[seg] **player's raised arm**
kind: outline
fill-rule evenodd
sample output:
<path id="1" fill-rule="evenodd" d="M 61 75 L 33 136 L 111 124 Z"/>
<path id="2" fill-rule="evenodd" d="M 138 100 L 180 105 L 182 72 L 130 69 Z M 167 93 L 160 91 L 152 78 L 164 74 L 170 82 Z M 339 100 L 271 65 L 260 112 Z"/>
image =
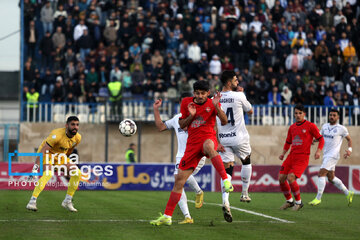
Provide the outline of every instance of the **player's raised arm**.
<path id="1" fill-rule="evenodd" d="M 219 103 L 220 101 L 221 96 L 220 92 L 216 92 L 212 100 L 212 102 L 214 106 L 217 111 L 217 116 L 219 117 L 221 124 L 221 125 L 225 125 L 229 122 L 228 121 L 227 117 L 225 113 L 221 108 Z"/>
<path id="2" fill-rule="evenodd" d="M 163 131 L 167 130 L 167 128 L 165 124 L 163 122 L 160 116 L 159 108 L 160 108 L 162 104 L 162 100 L 161 98 L 157 100 L 156 100 L 153 105 L 154 113 L 155 124 L 157 128 L 160 132 Z"/>
<path id="3" fill-rule="evenodd" d="M 345 160 L 348 156 L 349 158 L 352 152 L 352 140 L 350 136 L 351 135 L 347 135 L 345 138 L 348 142 L 348 149 L 344 151 L 346 152 L 344 155 Z"/>

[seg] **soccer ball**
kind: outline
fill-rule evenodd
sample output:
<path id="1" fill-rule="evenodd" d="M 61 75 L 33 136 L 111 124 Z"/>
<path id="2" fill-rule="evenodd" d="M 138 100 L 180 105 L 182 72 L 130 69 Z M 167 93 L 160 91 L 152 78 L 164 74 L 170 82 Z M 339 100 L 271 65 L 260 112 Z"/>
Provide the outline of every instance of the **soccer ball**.
<path id="1" fill-rule="evenodd" d="M 119 130 L 122 135 L 128 137 L 129 137 L 135 134 L 137 130 L 137 126 L 135 122 L 133 120 L 129 119 L 124 119 L 124 120 L 120 122 L 119 126 Z"/>

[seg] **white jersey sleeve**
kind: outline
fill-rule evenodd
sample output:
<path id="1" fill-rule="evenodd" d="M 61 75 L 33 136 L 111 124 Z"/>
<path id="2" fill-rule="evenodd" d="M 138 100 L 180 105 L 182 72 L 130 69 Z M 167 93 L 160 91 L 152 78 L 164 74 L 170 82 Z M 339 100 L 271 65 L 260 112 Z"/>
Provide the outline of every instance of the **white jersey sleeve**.
<path id="1" fill-rule="evenodd" d="M 174 129 L 176 124 L 175 123 L 175 122 L 177 119 L 175 115 L 174 117 L 164 122 L 165 126 L 166 124 L 167 129 Z"/>

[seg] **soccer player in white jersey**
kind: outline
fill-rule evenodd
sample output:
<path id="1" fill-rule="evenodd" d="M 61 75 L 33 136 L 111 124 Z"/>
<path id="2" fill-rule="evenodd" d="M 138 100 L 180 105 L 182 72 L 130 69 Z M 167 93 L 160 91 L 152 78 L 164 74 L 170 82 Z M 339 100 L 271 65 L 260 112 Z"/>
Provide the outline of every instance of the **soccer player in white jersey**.
<path id="1" fill-rule="evenodd" d="M 188 135 L 187 131 L 180 128 L 179 121 L 181 114 L 177 114 L 171 119 L 163 122 L 160 116 L 159 109 L 162 104 L 162 99 L 157 99 L 153 105 L 154 110 L 155 124 L 159 131 L 163 131 L 167 130 L 174 129 L 177 137 L 178 147 L 176 158 L 176 162 L 175 166 L 174 175 L 178 173 L 179 164 L 184 154 L 186 146 Z M 203 157 L 194 171 L 190 176 L 187 181 L 188 185 L 196 192 L 195 208 L 201 208 L 203 204 L 203 192 L 199 185 L 194 177 L 205 164 L 206 157 Z M 183 221 L 179 222 L 179 224 L 186 224 L 194 222 L 190 214 L 187 203 L 187 198 L 185 193 L 183 189 L 183 191 L 180 200 L 178 204 L 185 218 Z M 182 98 L 194 96 L 190 93 L 185 93 L 180 97 Z"/>
<path id="2" fill-rule="evenodd" d="M 223 85 L 220 102 L 222 107 L 228 118 L 228 124 L 222 126 L 219 120 L 217 122 L 219 145 L 218 149 L 219 149 L 221 157 L 223 161 L 225 169 L 228 175 L 228 179 L 232 179 L 233 168 L 235 160 L 235 154 L 241 161 L 243 166 L 241 170 L 242 188 L 242 193 L 240 199 L 241 202 L 250 202 L 251 200 L 248 194 L 248 190 L 252 172 L 252 167 L 250 161 L 251 150 L 250 143 L 250 138 L 247 130 L 245 124 L 243 112 L 245 111 L 248 115 L 253 113 L 251 104 L 248 101 L 244 93 L 235 91 L 238 85 L 238 80 L 234 71 L 224 71 L 221 77 L 221 81 Z M 223 207 L 224 217 L 226 221 L 231 222 L 232 220 L 232 216 L 230 211 L 229 194 L 222 190 Z M 221 179 L 221 185 L 223 190 L 223 182 Z"/>
<path id="3" fill-rule="evenodd" d="M 329 181 L 346 195 L 347 200 L 349 207 L 352 202 L 354 192 L 348 190 L 340 179 L 335 176 L 335 167 L 337 163 L 340 158 L 340 149 L 344 137 L 348 142 L 348 148 L 345 152 L 344 157 L 346 159 L 351 155 L 352 151 L 352 140 L 350 136 L 346 127 L 337 123 L 339 118 L 339 111 L 335 109 L 331 109 L 329 113 L 329 123 L 324 124 L 321 129 L 320 134 L 324 136 L 325 144 L 323 150 L 323 159 L 322 164 L 320 168 L 318 181 L 317 185 L 318 191 L 316 198 L 307 204 L 314 206 L 321 204 L 321 198 L 324 191 L 326 185 L 326 181 L 325 177 L 327 177 Z"/>

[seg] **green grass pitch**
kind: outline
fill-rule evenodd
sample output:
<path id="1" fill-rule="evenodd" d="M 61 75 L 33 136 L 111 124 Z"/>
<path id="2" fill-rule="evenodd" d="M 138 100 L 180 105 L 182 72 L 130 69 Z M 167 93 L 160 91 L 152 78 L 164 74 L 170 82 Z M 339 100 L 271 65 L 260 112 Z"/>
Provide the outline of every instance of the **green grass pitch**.
<path id="1" fill-rule="evenodd" d="M 228 223 L 224 221 L 220 206 L 215 205 L 221 202 L 221 194 L 206 192 L 204 196 L 205 203 L 201 209 L 195 209 L 193 202 L 189 201 L 189 209 L 195 223 L 191 225 L 178 225 L 183 218 L 178 206 L 173 214 L 173 226 L 150 226 L 149 221 L 158 217 L 158 212 L 163 212 L 170 192 L 134 191 L 78 191 L 74 198 L 74 204 L 79 212 L 75 213 L 68 212 L 60 206 L 65 194 L 65 191 L 44 191 L 40 196 L 37 204 L 38 212 L 32 212 L 24 209 L 31 195 L 31 191 L 10 191 L 0 190 L 0 239 L 49 239 L 53 240 L 60 239 L 102 239 L 184 239 L 188 240 L 203 239 L 330 239 L 360 239 L 360 196 L 354 196 L 353 204 L 348 208 L 345 196 L 341 194 L 324 194 L 320 206 L 313 207 L 306 205 L 298 213 L 290 210 L 282 211 L 278 209 L 284 202 L 284 197 L 279 193 L 251 193 L 252 203 L 239 203 L 240 193 L 230 193 L 230 201 L 232 206 L 239 209 L 232 209 L 233 223 Z M 303 203 L 307 203 L 314 198 L 316 194 L 302 194 Z M 191 192 L 187 194 L 189 200 L 194 200 L 195 194 Z M 249 212 L 241 211 L 243 209 Z"/>

